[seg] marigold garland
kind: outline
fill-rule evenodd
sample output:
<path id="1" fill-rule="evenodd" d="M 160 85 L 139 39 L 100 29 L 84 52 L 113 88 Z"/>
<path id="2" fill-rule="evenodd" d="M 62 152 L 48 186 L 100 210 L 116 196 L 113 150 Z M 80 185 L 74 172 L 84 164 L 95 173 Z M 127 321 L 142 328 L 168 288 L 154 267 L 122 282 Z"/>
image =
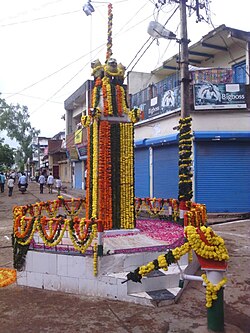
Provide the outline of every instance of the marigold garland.
<path id="1" fill-rule="evenodd" d="M 190 116 L 185 118 L 181 118 L 179 121 L 179 129 L 180 133 L 179 142 L 179 192 L 178 199 L 181 201 L 190 201 L 193 195 L 192 184 L 192 160 L 190 157 L 192 154 L 192 140 L 191 125 L 192 119 Z"/>
<path id="2" fill-rule="evenodd" d="M 212 259 L 216 261 L 226 260 L 230 259 L 224 244 L 224 240 L 220 237 L 215 234 L 210 227 L 203 226 L 199 229 L 192 226 L 187 226 L 185 229 L 185 233 L 187 236 L 187 242 L 181 246 L 169 251 L 165 254 L 161 254 L 158 258 L 147 264 L 139 267 L 132 272 L 127 273 L 127 279 L 125 282 L 130 280 L 136 282 L 141 282 L 142 277 L 148 274 L 154 270 L 162 269 L 167 270 L 169 265 L 178 261 L 181 257 L 187 253 L 192 249 L 199 255 L 207 259 Z M 224 286 L 227 280 L 224 278 L 216 285 L 214 285 L 210 282 L 205 274 L 201 275 L 206 285 L 206 307 L 212 307 L 212 301 L 217 299 L 217 294 L 220 289 Z"/>
<path id="3" fill-rule="evenodd" d="M 220 290 L 226 283 L 227 282 L 227 278 L 225 277 L 220 281 L 219 281 L 217 285 L 213 285 L 208 279 L 206 275 L 207 274 L 202 274 L 201 276 L 206 285 L 206 306 L 207 308 L 211 308 L 212 306 L 212 302 L 216 300 L 217 300 L 218 297 L 217 294 Z"/>
<path id="4" fill-rule="evenodd" d="M 134 228 L 134 219 L 135 215 L 134 206 L 134 174 L 133 170 L 134 154 L 132 142 L 133 142 L 133 125 L 128 123 L 122 124 L 121 122 L 120 127 L 120 211 L 121 227 L 129 229 Z"/>
<path id="5" fill-rule="evenodd" d="M 98 262 L 97 247 L 97 243 L 94 243 L 93 248 L 93 270 L 94 276 L 97 276 L 98 272 Z"/>
<path id="6" fill-rule="evenodd" d="M 5 268 L 0 268 L 0 287 L 8 286 L 16 281 L 16 271 L 15 269 Z"/>
<path id="7" fill-rule="evenodd" d="M 95 119 L 93 123 L 93 151 L 92 158 L 93 162 L 92 169 L 92 180 L 93 184 L 92 191 L 92 218 L 97 218 L 98 206 L 98 123 L 96 119 Z"/>
<path id="8" fill-rule="evenodd" d="M 229 256 L 222 237 L 216 235 L 213 231 L 211 227 L 200 226 L 202 228 L 196 228 L 193 226 L 187 226 L 185 229 L 185 233 L 187 237 L 189 243 L 192 248 L 196 253 L 198 255 L 206 259 L 211 259 L 217 261 L 229 260 Z"/>

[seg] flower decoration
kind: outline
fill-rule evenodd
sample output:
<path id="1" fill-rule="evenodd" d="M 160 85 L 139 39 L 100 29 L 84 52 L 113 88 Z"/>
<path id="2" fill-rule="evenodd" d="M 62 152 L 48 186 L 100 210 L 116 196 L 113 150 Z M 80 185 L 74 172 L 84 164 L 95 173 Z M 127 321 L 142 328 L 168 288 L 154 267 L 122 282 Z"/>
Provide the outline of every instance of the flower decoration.
<path id="1" fill-rule="evenodd" d="M 192 226 L 187 226 L 185 229 L 185 233 L 191 248 L 196 252 L 196 254 L 206 259 L 211 259 L 217 261 L 221 261 L 225 260 L 228 261 L 229 257 L 224 241 L 222 237 L 216 235 L 213 231 L 211 227 L 207 227 L 203 226 L 200 228 L 196 228 Z"/>
<path id="2" fill-rule="evenodd" d="M 206 285 L 206 306 L 207 308 L 211 308 L 212 306 L 212 302 L 216 300 L 217 300 L 218 297 L 217 294 L 220 290 L 226 283 L 227 282 L 227 278 L 225 276 L 217 285 L 213 285 L 208 279 L 206 275 L 207 274 L 202 274 L 201 276 Z"/>
<path id="3" fill-rule="evenodd" d="M 83 127 L 89 127 L 91 123 L 91 117 L 89 116 L 85 116 L 87 115 L 81 117 L 81 123 Z"/>
<path id="4" fill-rule="evenodd" d="M 8 286 L 16 281 L 16 271 L 15 269 L 5 268 L 0 268 L 0 287 Z"/>
<path id="5" fill-rule="evenodd" d="M 179 192 L 178 199 L 181 201 L 190 201 L 193 195 L 192 184 L 192 161 L 191 157 L 192 153 L 192 140 L 191 125 L 192 119 L 190 116 L 185 118 L 181 118 L 179 122 L 179 129 L 180 133 L 179 142 Z"/>
<path id="6" fill-rule="evenodd" d="M 128 112 L 128 114 L 129 118 L 132 123 L 135 123 L 139 121 L 139 120 L 143 120 L 144 119 L 144 115 L 143 111 L 137 108 L 135 108 Z"/>

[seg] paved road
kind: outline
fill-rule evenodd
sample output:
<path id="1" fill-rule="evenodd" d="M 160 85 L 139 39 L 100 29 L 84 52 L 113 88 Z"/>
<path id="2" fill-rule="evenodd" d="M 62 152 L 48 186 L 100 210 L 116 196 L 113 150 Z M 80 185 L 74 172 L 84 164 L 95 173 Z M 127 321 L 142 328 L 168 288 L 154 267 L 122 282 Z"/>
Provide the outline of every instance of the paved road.
<path id="1" fill-rule="evenodd" d="M 190 282 L 178 303 L 167 307 L 153 308 L 115 301 L 66 294 L 16 286 L 15 284 L 0 289 L 0 333 L 75 333 L 79 332 L 88 333 L 101 333 L 105 332 L 114 333 L 163 333 L 170 332 L 187 333 L 191 332 L 200 333 L 206 332 L 207 321 L 205 303 L 205 290 L 200 282 Z M 249 247 L 249 228 L 250 220 L 245 220 L 213 225 L 213 229 L 224 238 L 230 254 L 230 259 L 227 276 L 228 282 L 225 291 L 225 332 L 230 333 L 244 332 L 248 333 L 250 325 L 250 309 Z M 41 200 L 56 199 L 56 193 L 39 195 L 39 186 L 35 183 L 30 183 L 28 193 L 21 195 L 15 188 L 13 197 L 9 198 L 6 193 L 0 195 L 0 267 L 12 267 L 12 252 L 10 238 L 12 227 L 12 205 L 31 203 Z"/>

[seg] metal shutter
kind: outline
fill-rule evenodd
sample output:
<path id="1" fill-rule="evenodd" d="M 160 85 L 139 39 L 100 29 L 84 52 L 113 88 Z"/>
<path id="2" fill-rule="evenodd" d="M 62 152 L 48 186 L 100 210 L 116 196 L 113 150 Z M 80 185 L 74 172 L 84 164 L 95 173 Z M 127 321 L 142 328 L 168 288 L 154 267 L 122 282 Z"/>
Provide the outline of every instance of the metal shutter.
<path id="1" fill-rule="evenodd" d="M 154 197 L 159 198 L 177 198 L 178 196 L 178 146 L 176 145 L 168 145 L 170 146 L 153 147 L 153 189 Z"/>
<path id="2" fill-rule="evenodd" d="M 145 198 L 143 197 L 148 197 L 150 196 L 149 177 L 149 152 L 148 148 L 143 148 L 145 149 L 135 149 L 135 196 L 138 197 Z"/>
<path id="3" fill-rule="evenodd" d="M 195 157 L 195 201 L 198 203 L 205 203 L 207 207 L 208 212 L 250 212 L 250 177 L 249 173 L 250 169 L 250 142 L 242 141 L 229 142 L 221 141 L 211 141 L 209 142 L 196 142 Z"/>

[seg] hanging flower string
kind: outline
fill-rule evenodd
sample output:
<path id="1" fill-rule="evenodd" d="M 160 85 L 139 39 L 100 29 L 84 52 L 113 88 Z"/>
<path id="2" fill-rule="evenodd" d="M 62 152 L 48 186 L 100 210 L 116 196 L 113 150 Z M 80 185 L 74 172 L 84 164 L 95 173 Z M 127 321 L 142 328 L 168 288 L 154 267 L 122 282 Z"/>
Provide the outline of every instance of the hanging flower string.
<path id="1" fill-rule="evenodd" d="M 120 126 L 120 210 L 121 228 L 125 228 L 129 229 L 134 228 L 135 224 L 134 196 L 134 181 L 133 164 L 134 160 L 133 149 L 133 125 L 129 123 L 121 123 Z"/>
<path id="2" fill-rule="evenodd" d="M 94 120 L 93 127 L 93 153 L 92 157 L 93 161 L 92 171 L 93 169 L 92 180 L 93 184 L 92 191 L 92 218 L 97 218 L 98 204 L 98 124 L 97 120 Z"/>
<path id="3" fill-rule="evenodd" d="M 107 43 L 106 60 L 107 60 L 111 57 L 112 53 L 112 22 L 113 18 L 112 9 L 112 5 L 110 2 L 108 5 L 108 31 L 107 36 L 108 34 Z"/>
<path id="4" fill-rule="evenodd" d="M 192 184 L 192 170 L 191 172 L 192 165 L 192 161 L 191 157 L 192 153 L 192 140 L 191 125 L 192 119 L 190 116 L 185 118 L 181 118 L 179 122 L 179 129 L 180 133 L 179 142 L 179 192 L 178 199 L 181 201 L 190 201 L 193 195 Z"/>
<path id="5" fill-rule="evenodd" d="M 161 254 L 158 258 L 147 264 L 139 267 L 135 271 L 127 273 L 127 280 L 122 283 L 124 283 L 130 280 L 137 282 L 141 282 L 141 279 L 152 271 L 161 269 L 168 270 L 168 266 L 178 261 L 184 255 L 192 249 L 198 255 L 206 259 L 211 259 L 217 261 L 225 261 L 229 260 L 228 252 L 224 244 L 224 240 L 215 234 L 210 227 L 203 226 L 199 229 L 192 226 L 187 226 L 185 229 L 185 233 L 187 240 L 183 245 L 167 252 L 166 254 Z M 206 307 L 212 307 L 212 300 L 217 299 L 217 292 L 226 284 L 226 279 L 224 278 L 215 286 L 208 280 L 205 274 L 201 276 L 206 284 Z"/>
<path id="6" fill-rule="evenodd" d="M 84 254 L 97 234 L 97 229 L 96 222 L 93 218 L 92 220 L 82 219 L 73 216 L 69 219 L 61 217 L 59 218 L 52 218 L 44 216 L 33 217 L 17 216 L 14 221 L 13 234 L 14 267 L 18 269 L 22 269 L 23 263 L 29 246 L 34 237 L 34 233 L 38 232 L 44 244 L 49 247 L 54 247 L 60 244 L 65 236 L 65 232 L 68 231 L 69 236 L 75 249 Z"/>

